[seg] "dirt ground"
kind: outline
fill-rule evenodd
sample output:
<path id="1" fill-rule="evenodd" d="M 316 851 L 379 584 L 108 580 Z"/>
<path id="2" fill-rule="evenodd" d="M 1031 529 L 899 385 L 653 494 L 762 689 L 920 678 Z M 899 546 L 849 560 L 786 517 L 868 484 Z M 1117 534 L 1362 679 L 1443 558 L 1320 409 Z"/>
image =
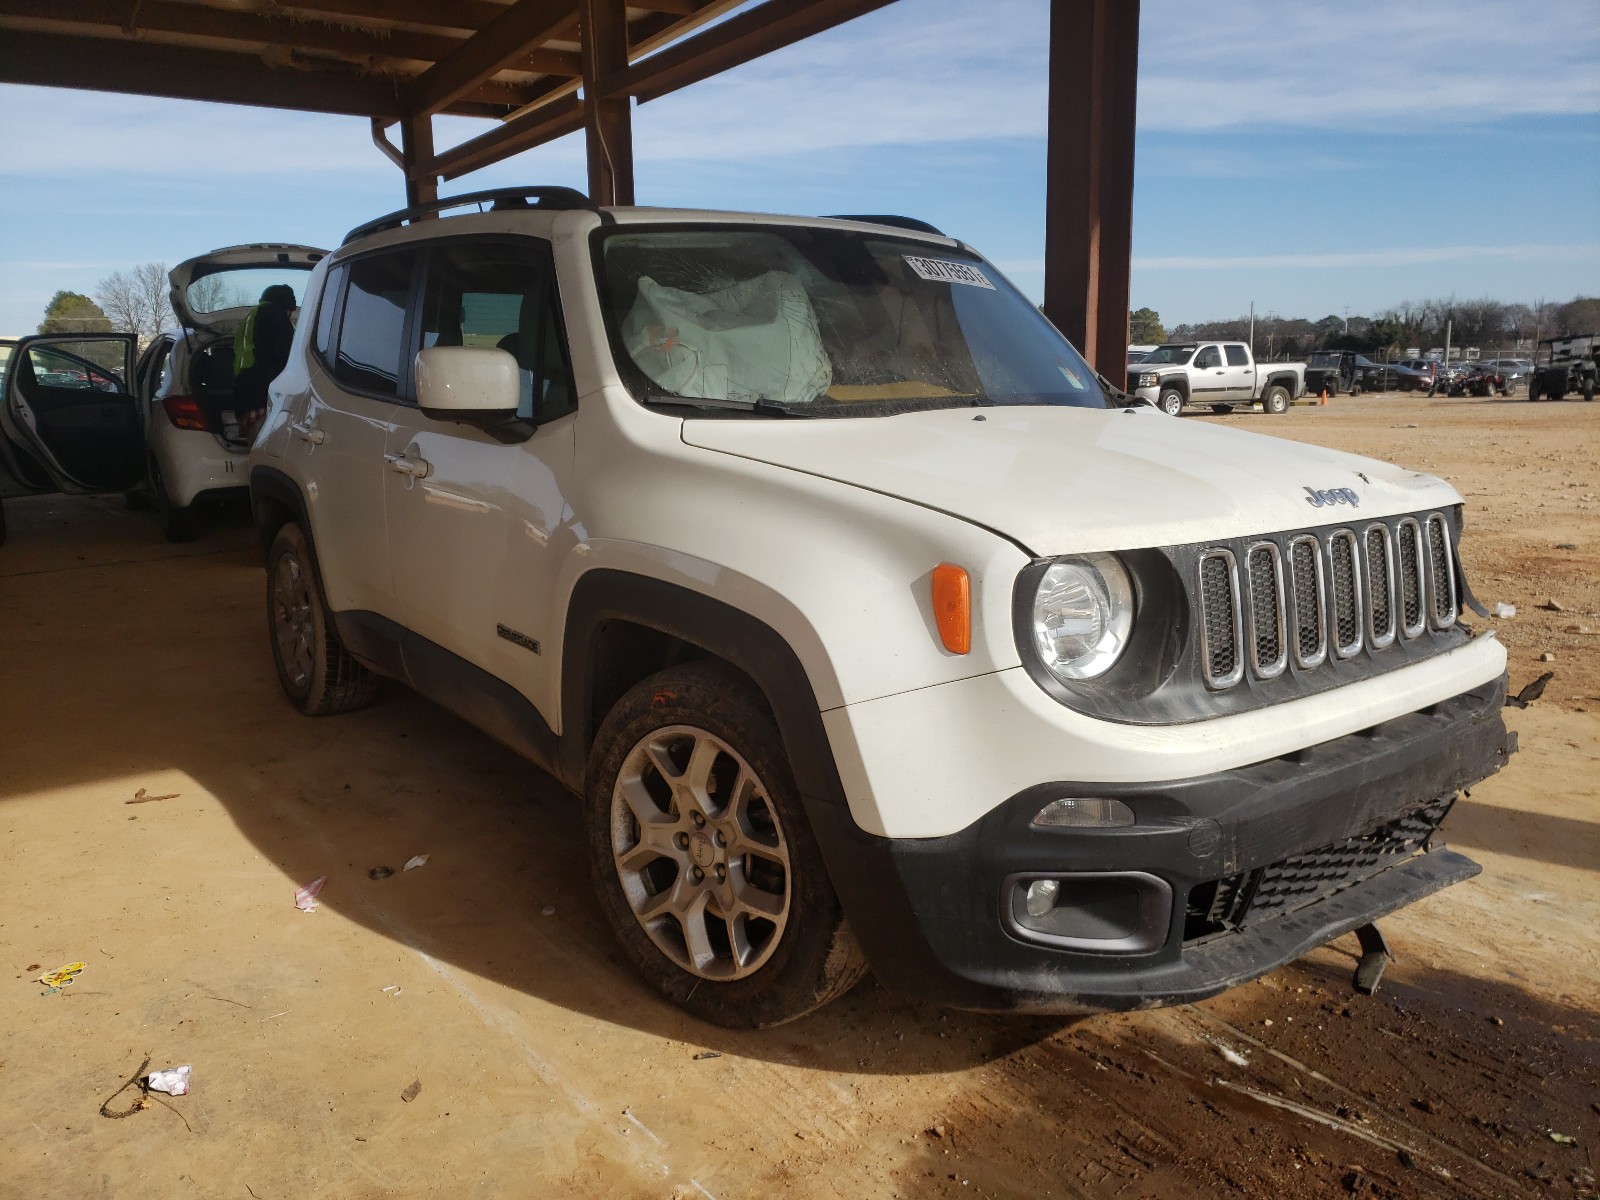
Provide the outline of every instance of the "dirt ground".
<path id="1" fill-rule="evenodd" d="M 162 544 L 152 519 L 109 499 L 10 502 L 11 541 L 0 553 L 0 993 L 0 1195 L 36 1197 L 771 1197 L 1593 1197 L 1600 1140 L 1600 523 L 1600 405 L 1362 397 L 1286 414 L 1201 418 L 1370 454 L 1446 475 L 1469 498 L 1466 567 L 1482 601 L 1515 604 L 1515 618 L 1491 622 L 1512 651 L 1512 687 L 1554 670 L 1543 699 L 1507 715 L 1523 746 L 1506 770 L 1458 804 L 1444 830 L 1485 872 L 1384 922 L 1398 959 L 1372 998 L 1352 992 L 1353 937 L 1214 1001 L 1169 1011 L 1068 1021 L 977 1016 L 908 1003 L 868 983 L 819 1015 L 766 1034 L 733 1034 L 687 1020 L 635 981 L 610 941 L 584 879 L 575 805 L 548 779 L 453 717 L 398 689 L 364 713 L 314 722 L 281 700 L 265 641 L 260 561 L 242 513 L 223 514 L 193 547 Z M 150 1058 L 150 1069 L 193 1064 L 193 1092 L 111 1121 L 99 1109 Z M 76 983 L 49 995 L 32 977 L 73 960 L 87 963 Z M 318 913 L 296 911 L 295 888 L 326 874 Z"/>

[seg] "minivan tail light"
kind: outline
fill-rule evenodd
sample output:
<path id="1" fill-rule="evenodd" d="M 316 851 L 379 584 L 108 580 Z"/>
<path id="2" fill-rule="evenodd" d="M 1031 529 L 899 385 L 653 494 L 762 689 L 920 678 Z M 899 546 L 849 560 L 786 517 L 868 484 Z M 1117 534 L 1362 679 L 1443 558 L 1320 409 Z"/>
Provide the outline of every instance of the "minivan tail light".
<path id="1" fill-rule="evenodd" d="M 168 395 L 162 399 L 162 406 L 174 426 L 180 429 L 203 431 L 209 431 L 210 427 L 205 412 L 197 399 L 193 396 L 181 395 Z"/>

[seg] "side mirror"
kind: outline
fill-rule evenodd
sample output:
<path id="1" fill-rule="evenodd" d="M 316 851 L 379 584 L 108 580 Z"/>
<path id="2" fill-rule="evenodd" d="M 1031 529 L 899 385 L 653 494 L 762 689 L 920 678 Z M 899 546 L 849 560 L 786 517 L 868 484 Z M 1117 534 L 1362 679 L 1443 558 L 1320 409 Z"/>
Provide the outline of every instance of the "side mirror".
<path id="1" fill-rule="evenodd" d="M 447 346 L 421 350 L 415 358 L 415 379 L 419 406 L 425 414 L 436 419 L 470 422 L 514 417 L 519 404 L 521 389 L 518 364 L 511 354 L 500 349 Z"/>

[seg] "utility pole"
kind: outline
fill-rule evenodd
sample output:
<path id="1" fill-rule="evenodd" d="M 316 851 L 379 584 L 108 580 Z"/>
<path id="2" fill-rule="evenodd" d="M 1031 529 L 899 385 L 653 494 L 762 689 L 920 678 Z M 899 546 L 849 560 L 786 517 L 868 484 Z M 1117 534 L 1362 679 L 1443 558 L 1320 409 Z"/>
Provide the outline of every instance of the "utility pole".
<path id="1" fill-rule="evenodd" d="M 1250 303 L 1249 328 L 1249 341 L 1252 357 L 1253 359 L 1255 352 L 1254 329 L 1255 328 L 1254 307 L 1253 299 Z"/>

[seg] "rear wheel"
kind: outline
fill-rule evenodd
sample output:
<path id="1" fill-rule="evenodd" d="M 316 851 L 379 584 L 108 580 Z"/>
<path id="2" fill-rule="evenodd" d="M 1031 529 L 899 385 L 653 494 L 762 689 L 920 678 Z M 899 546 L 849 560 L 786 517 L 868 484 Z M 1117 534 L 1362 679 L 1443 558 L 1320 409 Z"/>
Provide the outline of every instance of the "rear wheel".
<path id="1" fill-rule="evenodd" d="M 698 662 L 662 671 L 631 689 L 606 716 L 591 752 L 586 800 L 586 828 L 593 882 L 605 914 L 626 955 L 641 975 L 671 1001 L 700 1018 L 730 1028 L 763 1028 L 799 1018 L 848 991 L 865 972 L 865 963 L 840 908 L 804 814 L 781 741 L 761 694 L 742 675 L 718 662 Z"/>
<path id="2" fill-rule="evenodd" d="M 168 542 L 183 543 L 195 541 L 199 534 L 199 521 L 193 505 L 175 505 L 170 497 L 156 456 L 150 455 L 148 470 L 152 504 L 156 512 L 163 534 Z"/>
<path id="3" fill-rule="evenodd" d="M 281 687 L 294 705 L 309 717 L 352 711 L 370 704 L 377 692 L 378 679 L 347 652 L 321 599 L 313 571 L 310 549 L 299 525 L 291 523 L 281 527 L 268 553 L 267 574 L 268 625 L 272 651 Z"/>
<path id="4" fill-rule="evenodd" d="M 1157 405 L 1163 412 L 1173 416 L 1179 415 L 1185 403 L 1186 398 L 1183 392 L 1175 388 L 1168 387 L 1161 390 Z"/>
<path id="5" fill-rule="evenodd" d="M 1530 377 L 1527 390 L 1526 399 L 1530 402 L 1537 401 L 1539 394 L 1538 384 L 1536 378 Z"/>
<path id="6" fill-rule="evenodd" d="M 1262 401 L 1264 411 L 1269 414 L 1280 415 L 1286 412 L 1290 404 L 1290 396 L 1288 390 L 1281 385 L 1271 385 L 1264 394 Z"/>

